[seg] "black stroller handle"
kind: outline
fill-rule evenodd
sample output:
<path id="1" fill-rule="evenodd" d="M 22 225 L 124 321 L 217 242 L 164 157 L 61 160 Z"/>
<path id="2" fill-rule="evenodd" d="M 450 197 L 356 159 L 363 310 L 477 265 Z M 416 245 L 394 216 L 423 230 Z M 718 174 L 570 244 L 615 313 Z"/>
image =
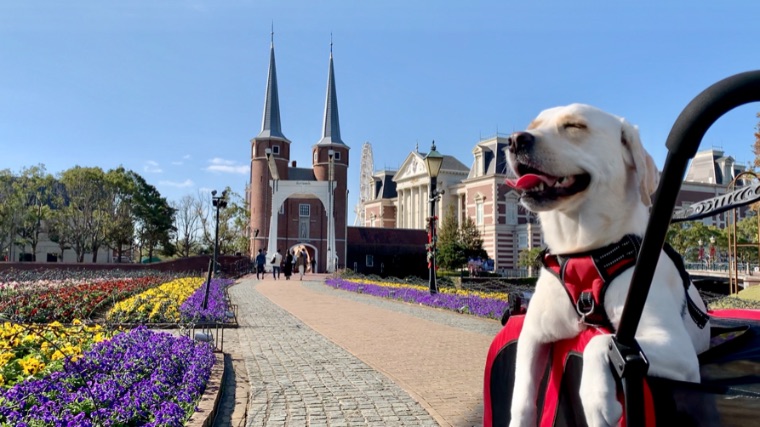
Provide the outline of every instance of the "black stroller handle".
<path id="1" fill-rule="evenodd" d="M 637 259 L 619 326 L 610 348 L 610 358 L 612 366 L 622 380 L 626 399 L 627 426 L 644 426 L 643 409 L 642 381 L 647 369 L 647 362 L 634 339 L 664 242 L 677 197 L 690 159 L 694 157 L 707 130 L 721 116 L 735 107 L 751 102 L 760 101 L 760 70 L 733 75 L 714 84 L 695 97 L 680 114 L 673 126 L 666 142 L 668 152 L 646 230 Z"/>
<path id="2" fill-rule="evenodd" d="M 696 154 L 704 134 L 716 120 L 731 109 L 750 102 L 760 101 L 760 69 L 734 75 L 716 83 L 705 90 L 690 102 L 676 120 L 667 139 L 668 153 L 662 173 L 649 220 L 632 278 L 632 285 L 629 290 L 616 337 L 618 341 L 624 344 L 632 343 L 636 331 L 658 259 L 665 240 L 666 234 L 688 162 Z"/>

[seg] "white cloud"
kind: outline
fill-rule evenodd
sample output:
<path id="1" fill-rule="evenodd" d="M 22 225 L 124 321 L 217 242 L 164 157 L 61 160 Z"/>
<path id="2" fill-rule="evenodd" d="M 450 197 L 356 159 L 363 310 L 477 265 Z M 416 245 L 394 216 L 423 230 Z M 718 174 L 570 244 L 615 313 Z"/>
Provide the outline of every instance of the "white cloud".
<path id="1" fill-rule="evenodd" d="M 158 162 L 151 160 L 147 160 L 149 161 L 146 161 L 143 167 L 144 172 L 149 173 L 162 173 L 163 171 L 160 167 Z"/>
<path id="2" fill-rule="evenodd" d="M 193 180 L 187 179 L 186 180 L 181 182 L 167 181 L 159 181 L 159 185 L 166 186 L 175 187 L 179 188 L 192 187 L 194 184 Z"/>
<path id="3" fill-rule="evenodd" d="M 233 165 L 237 162 L 230 160 L 228 160 L 220 158 L 214 158 L 209 160 L 209 162 L 213 165 Z"/>
<path id="4" fill-rule="evenodd" d="M 181 157 L 183 158 L 181 160 L 171 161 L 171 164 L 177 166 L 183 165 L 185 160 L 191 159 L 189 158 L 192 157 L 188 154 L 185 155 Z"/>
<path id="5" fill-rule="evenodd" d="M 249 165 L 236 164 L 237 162 L 220 158 L 214 158 L 209 160 L 210 165 L 205 168 L 206 171 L 220 173 L 245 174 L 249 173 Z"/>

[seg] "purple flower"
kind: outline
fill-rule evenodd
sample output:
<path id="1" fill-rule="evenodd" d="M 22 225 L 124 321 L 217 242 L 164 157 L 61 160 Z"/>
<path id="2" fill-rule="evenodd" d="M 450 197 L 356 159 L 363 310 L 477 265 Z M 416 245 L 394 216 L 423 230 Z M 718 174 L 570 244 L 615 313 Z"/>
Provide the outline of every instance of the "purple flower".
<path id="1" fill-rule="evenodd" d="M 207 322 L 224 322 L 226 319 L 226 312 L 230 310 L 225 293 L 226 288 L 235 282 L 230 279 L 212 279 L 210 284 L 207 304 L 207 308 L 203 310 L 203 303 L 206 291 L 206 282 L 201 286 L 181 305 L 179 310 L 183 321 L 195 321 L 196 323 Z"/>
<path id="2" fill-rule="evenodd" d="M 186 337 L 174 337 L 165 333 L 157 333 L 140 327 L 116 336 L 110 340 L 96 344 L 77 361 L 66 363 L 62 372 L 56 372 L 43 379 L 22 382 L 0 393 L 0 424 L 20 425 L 90 426 L 94 425 L 111 426 L 120 425 L 181 426 L 194 411 L 196 402 L 203 392 L 215 359 L 211 346 L 205 343 L 198 343 Z"/>
<path id="3" fill-rule="evenodd" d="M 328 286 L 354 292 L 359 292 L 375 296 L 400 300 L 407 302 L 425 305 L 438 308 L 442 308 L 483 317 L 499 319 L 508 307 L 508 303 L 502 300 L 474 295 L 460 295 L 441 293 L 430 295 L 429 291 L 406 287 L 392 288 L 373 284 L 357 283 L 342 279 L 330 278 L 325 282 Z"/>

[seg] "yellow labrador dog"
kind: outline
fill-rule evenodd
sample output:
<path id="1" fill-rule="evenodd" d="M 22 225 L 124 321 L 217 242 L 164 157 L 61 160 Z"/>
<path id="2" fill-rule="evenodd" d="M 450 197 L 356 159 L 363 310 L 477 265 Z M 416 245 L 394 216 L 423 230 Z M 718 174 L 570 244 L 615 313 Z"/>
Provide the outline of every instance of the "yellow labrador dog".
<path id="1" fill-rule="evenodd" d="M 608 246 L 628 235 L 643 236 L 649 216 L 650 196 L 656 188 L 659 174 L 654 163 L 641 144 L 637 128 L 625 120 L 587 105 L 574 104 L 545 110 L 531 123 L 526 131 L 511 134 L 508 147 L 509 164 L 516 177 L 506 183 L 522 192 L 521 202 L 527 209 L 538 213 L 548 249 L 552 254 L 576 254 Z M 700 376 L 697 355 L 709 347 L 709 327 L 699 327 L 685 309 L 689 297 L 703 313 L 706 308 L 693 285 L 687 291 L 677 269 L 669 257 L 661 253 L 636 337 L 650 363 L 649 374 L 656 376 L 698 383 Z M 558 277 L 543 268 L 527 312 L 517 348 L 515 381 L 511 409 L 511 426 L 535 426 L 538 383 L 546 363 L 550 343 L 575 336 L 588 327 L 573 304 Z M 591 426 L 617 426 L 623 408 L 616 399 L 616 384 L 608 363 L 607 349 L 610 335 L 599 335 L 590 341 L 584 351 L 580 395 L 587 422 Z M 611 281 L 603 298 L 604 311 L 614 329 L 619 323 L 633 270 L 629 268 Z"/>

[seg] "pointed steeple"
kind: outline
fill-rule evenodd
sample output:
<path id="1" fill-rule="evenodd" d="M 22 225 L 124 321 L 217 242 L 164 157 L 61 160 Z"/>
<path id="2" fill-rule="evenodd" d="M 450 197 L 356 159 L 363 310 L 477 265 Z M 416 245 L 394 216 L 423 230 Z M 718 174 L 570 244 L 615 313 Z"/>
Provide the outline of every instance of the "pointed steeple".
<path id="1" fill-rule="evenodd" d="M 283 134 L 281 128 L 279 102 L 277 81 L 276 72 L 275 57 L 273 39 L 273 31 L 272 34 L 272 40 L 270 50 L 270 61 L 268 78 L 265 99 L 264 111 L 261 131 L 256 138 L 278 138 L 287 139 Z"/>
<path id="2" fill-rule="evenodd" d="M 329 63 L 329 70 L 325 108 L 325 112 L 323 125 L 322 138 L 317 145 L 334 144 L 338 144 L 345 145 L 341 138 L 339 120 L 338 107 L 335 83 L 332 49 L 332 40 Z"/>

